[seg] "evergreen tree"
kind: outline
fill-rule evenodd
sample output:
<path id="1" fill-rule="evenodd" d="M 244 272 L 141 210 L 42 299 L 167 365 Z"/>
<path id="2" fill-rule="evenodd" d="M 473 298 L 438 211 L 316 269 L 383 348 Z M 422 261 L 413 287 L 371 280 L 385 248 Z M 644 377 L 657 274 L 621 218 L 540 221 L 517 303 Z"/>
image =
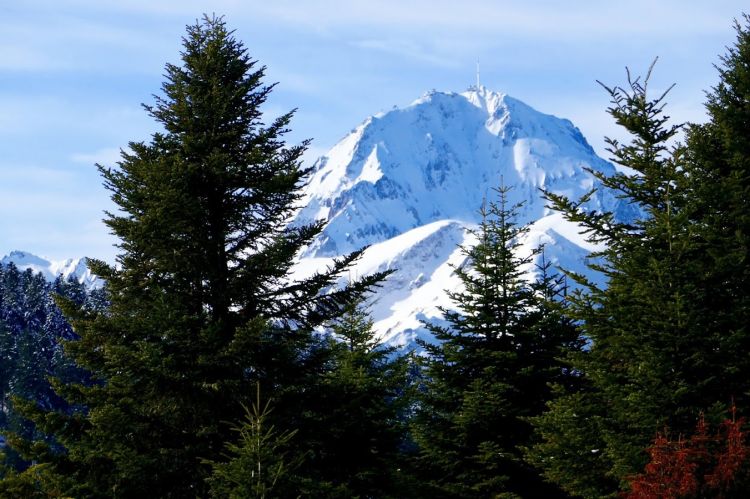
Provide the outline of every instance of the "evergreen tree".
<path id="1" fill-rule="evenodd" d="M 681 127 L 669 124 L 663 112 L 665 94 L 651 100 L 646 92 L 651 69 L 644 80 L 628 78 L 628 87 L 605 87 L 613 100 L 609 113 L 634 137 L 628 145 L 607 139 L 615 162 L 636 171 L 607 176 L 595 171 L 604 188 L 637 207 L 641 215 L 628 222 L 617 220 L 613 213 L 589 212 L 582 207 L 583 200 L 575 201 L 547 192 L 552 207 L 583 227 L 591 241 L 606 244 L 606 249 L 593 255 L 590 266 L 607 277 L 606 289 L 601 289 L 577 275 L 581 290 L 569 296 L 572 315 L 580 321 L 591 348 L 573 357 L 573 368 L 583 374 L 583 392 L 566 394 L 550 404 L 550 411 L 534 421 L 542 441 L 531 452 L 534 461 L 545 471 L 545 475 L 571 493 L 585 497 L 604 497 L 615 494 L 626 478 L 639 472 L 647 462 L 646 448 L 656 432 L 666 424 L 677 432 L 689 433 L 700 412 L 721 406 L 725 392 L 720 367 L 713 359 L 717 347 L 712 330 L 709 294 L 713 291 L 705 286 L 705 249 L 696 242 L 696 231 L 691 219 L 696 208 L 691 194 L 695 180 L 686 172 L 684 146 L 668 146 Z"/>
<path id="2" fill-rule="evenodd" d="M 293 461 L 286 457 L 291 442 L 297 431 L 279 432 L 268 422 L 271 411 L 270 401 L 261 404 L 260 389 L 258 385 L 256 399 L 251 408 L 246 409 L 245 420 L 233 429 L 239 433 L 239 441 L 226 444 L 230 459 L 225 462 L 209 462 L 213 469 L 209 481 L 211 497 L 240 499 L 292 496 L 296 489 L 292 475 L 300 464 L 299 460 Z"/>
<path id="3" fill-rule="evenodd" d="M 14 374 L 16 361 L 15 344 L 14 340 L 3 320 L 0 318 L 0 429 L 6 428 L 7 424 L 9 407 L 9 398 L 11 394 L 11 380 Z"/>
<path id="4" fill-rule="evenodd" d="M 231 496 L 230 490 L 256 490 L 268 486 L 271 475 L 265 471 L 266 482 L 257 482 L 255 468 L 262 461 L 278 472 L 273 497 L 402 497 L 409 494 L 409 475 L 401 468 L 405 464 L 401 449 L 405 439 L 406 421 L 405 414 L 409 401 L 406 384 L 408 366 L 407 357 L 396 356 L 395 348 L 382 347 L 375 337 L 371 320 L 364 310 L 354 303 L 346 306 L 344 314 L 330 325 L 330 331 L 318 353 L 326 359 L 324 368 L 308 381 L 294 423 L 284 422 L 290 412 L 274 401 L 272 410 L 257 412 L 255 407 L 241 427 L 242 444 L 232 444 L 233 460 L 218 464 L 211 480 L 214 492 L 223 497 Z M 276 429 L 278 424 L 289 428 L 293 423 L 296 428 L 281 433 Z M 256 497 L 257 492 L 241 497 Z"/>
<path id="5" fill-rule="evenodd" d="M 264 72 L 226 28 L 222 18 L 206 18 L 187 28 L 180 65 L 167 64 L 163 94 L 147 111 L 164 129 L 148 142 L 132 142 L 115 169 L 99 167 L 119 211 L 107 214 L 106 223 L 121 241 L 117 267 L 98 261 L 90 262 L 91 270 L 106 281 L 110 308 L 103 314 L 66 302 L 63 308 L 81 339 L 65 343 L 66 350 L 77 365 L 93 373 L 92 383 L 56 384 L 56 389 L 72 404 L 83 409 L 72 414 L 47 410 L 28 403 L 24 412 L 65 447 L 65 453 L 18 441 L 16 446 L 39 462 L 49 464 L 69 495 L 92 497 L 191 497 L 207 495 L 210 469 L 205 460 L 218 461 L 226 443 L 237 438 L 226 421 L 239 422 L 257 383 L 274 399 L 282 424 L 279 431 L 292 431 L 305 398 L 305 383 L 319 373 L 326 353 L 312 329 L 337 315 L 341 307 L 358 296 L 383 275 L 370 276 L 342 289 L 333 287 L 338 275 L 359 255 L 355 253 L 335 261 L 327 271 L 290 283 L 288 276 L 295 254 L 320 231 L 321 225 L 289 226 L 307 170 L 300 166 L 306 143 L 288 148 L 282 140 L 293 114 L 285 114 L 264 125 L 261 107 L 274 87 L 262 84 Z"/>
<path id="6" fill-rule="evenodd" d="M 375 336 L 372 320 L 363 306 L 352 302 L 346 308 L 344 314 L 331 325 L 331 346 L 333 353 L 331 369 L 323 378 L 319 398 L 321 416 L 316 422 L 315 432 L 318 436 L 317 446 L 307 464 L 313 468 L 311 474 L 342 488 L 345 497 L 401 497 L 408 492 L 409 482 L 402 451 L 406 436 L 406 418 L 411 400 L 408 384 L 409 358 L 398 354 L 396 347 L 384 347 Z"/>
<path id="7" fill-rule="evenodd" d="M 478 244 L 463 250 L 469 265 L 454 269 L 465 289 L 448 293 L 459 310 L 443 310 L 448 326 L 429 325 L 438 343 L 422 343 L 427 354 L 424 364 L 425 379 L 414 422 L 414 437 L 420 448 L 419 460 L 436 495 L 448 497 L 558 497 L 561 492 L 541 479 L 535 470 L 522 459 L 522 447 L 530 444 L 531 426 L 526 419 L 542 412 L 551 394 L 549 385 L 566 375 L 560 359 L 569 350 L 579 348 L 579 337 L 575 328 L 550 301 L 559 290 L 547 264 L 542 264 L 540 281 L 531 286 L 524 277 L 538 251 L 530 255 L 518 255 L 522 237 L 528 232 L 528 226 L 519 226 L 514 222 L 519 205 L 508 207 L 506 187 L 499 189 L 500 203 L 482 209 L 482 222 L 476 233 Z"/>
<path id="8" fill-rule="evenodd" d="M 713 355 L 711 359 L 717 399 L 725 407 L 732 397 L 738 406 L 746 411 L 750 404 L 750 357 L 746 354 L 750 349 L 750 295 L 746 292 L 750 281 L 750 136 L 750 17 L 744 14 L 743 23 L 735 22 L 736 42 L 721 59 L 718 69 L 720 81 L 707 95 L 706 109 L 709 119 L 705 124 L 689 126 L 687 135 L 686 168 L 693 182 L 691 195 L 694 200 L 695 208 L 692 214 L 694 231 L 705 261 L 703 279 L 703 285 L 709 290 L 703 298 L 711 320 L 706 326 L 712 336 Z"/>
<path id="9" fill-rule="evenodd" d="M 81 380 L 85 378 L 80 370 L 73 368 L 68 360 L 63 358 L 59 340 L 74 338 L 72 330 L 54 301 L 54 293 L 73 294 L 83 301 L 88 300 L 89 292 L 72 276 L 66 280 L 59 276 L 52 286 L 40 273 L 35 274 L 30 270 L 22 271 L 11 264 L 0 268 L 0 432 L 9 437 L 14 434 L 29 438 L 43 438 L 34 425 L 17 411 L 18 402 L 30 401 L 45 409 L 67 410 L 67 404 L 54 393 L 48 378 L 53 375 L 66 380 Z M 13 448 L 5 447 L 5 467 L 20 470 L 29 464 L 19 457 Z"/>

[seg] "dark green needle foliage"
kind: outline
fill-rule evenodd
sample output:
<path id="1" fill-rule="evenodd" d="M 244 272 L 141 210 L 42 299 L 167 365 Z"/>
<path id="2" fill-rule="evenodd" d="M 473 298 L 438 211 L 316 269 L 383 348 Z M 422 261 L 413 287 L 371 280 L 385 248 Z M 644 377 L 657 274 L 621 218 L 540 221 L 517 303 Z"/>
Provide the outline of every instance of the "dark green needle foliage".
<path id="1" fill-rule="evenodd" d="M 635 206 L 642 215 L 626 223 L 615 219 L 612 213 L 585 212 L 580 202 L 547 193 L 553 207 L 584 227 L 592 241 L 606 243 L 606 249 L 593 255 L 591 267 L 607 277 L 606 289 L 597 288 L 578 276 L 583 290 L 570 296 L 574 317 L 581 321 L 584 334 L 591 342 L 589 350 L 576 356 L 572 365 L 584 376 L 584 392 L 564 396 L 550 405 L 550 412 L 534 421 L 543 441 L 533 452 L 546 475 L 574 494 L 592 498 L 614 495 L 627 478 L 640 472 L 648 460 L 646 450 L 657 431 L 666 425 L 676 433 L 690 434 L 702 410 L 715 418 L 719 408 L 728 404 L 746 379 L 734 379 L 730 371 L 747 364 L 746 355 L 732 350 L 743 341 L 746 324 L 718 325 L 715 306 L 736 308 L 711 281 L 715 266 L 711 259 L 711 243 L 701 234 L 715 222 L 697 219 L 702 202 L 695 193 L 706 190 L 707 179 L 690 166 L 691 146 L 671 145 L 682 127 L 670 124 L 663 112 L 665 93 L 653 99 L 648 92 L 649 72 L 644 80 L 628 78 L 627 87 L 605 88 L 613 100 L 609 112 L 633 138 L 627 145 L 608 139 L 614 161 L 631 169 L 631 173 L 618 173 L 609 177 L 596 173 L 604 187 Z M 729 348 L 729 337 L 738 343 Z"/>
<path id="2" fill-rule="evenodd" d="M 292 116 L 291 112 L 265 123 L 261 108 L 274 86 L 262 83 L 265 67 L 258 66 L 219 18 L 206 18 L 187 28 L 180 65 L 167 64 L 162 96 L 145 109 L 163 129 L 147 142 L 131 142 L 116 168 L 98 167 L 118 209 L 104 220 L 120 241 L 116 267 L 93 261 L 90 268 L 107 282 L 110 306 L 106 313 L 91 313 L 68 303 L 64 309 L 81 339 L 65 344 L 68 355 L 93 375 L 92 384 L 58 384 L 57 389 L 70 402 L 85 408 L 70 415 L 30 405 L 25 412 L 66 448 L 63 453 L 31 443 L 21 450 L 41 463 L 48 463 L 74 497 L 205 497 L 208 491 L 209 461 L 219 461 L 226 444 L 238 438 L 230 427 L 244 418 L 243 406 L 250 407 L 257 382 L 275 403 L 281 421 L 289 424 L 278 431 L 293 431 L 306 383 L 325 367 L 326 347 L 312 329 L 336 316 L 341 308 L 383 276 L 370 276 L 341 289 L 332 286 L 357 253 L 333 262 L 328 270 L 301 281 L 287 279 L 295 254 L 320 231 L 320 225 L 289 226 L 307 170 L 300 166 L 306 143 L 288 147 L 283 140 Z"/>
<path id="3" fill-rule="evenodd" d="M 85 379 L 85 375 L 79 370 L 63 355 L 59 341 L 75 337 L 55 302 L 55 296 L 74 302 L 88 309 L 98 308 L 101 289 L 88 290 L 72 276 L 66 279 L 59 275 L 52 284 L 40 273 L 35 273 L 30 269 L 22 271 L 12 264 L 0 265 L 0 434 L 3 440 L 13 441 L 18 438 L 44 438 L 17 408 L 30 401 L 49 410 L 69 410 L 68 406 L 53 390 L 48 378 L 52 376 L 71 381 Z M 8 469 L 22 470 L 30 464 L 21 458 L 13 447 L 0 445 L 5 454 L 5 464 Z"/>
<path id="4" fill-rule="evenodd" d="M 212 476 L 208 479 L 211 497 L 233 499 L 261 499 L 289 495 L 295 490 L 293 475 L 297 467 L 301 464 L 299 459 L 294 460 L 287 457 L 290 445 L 297 431 L 278 431 L 272 423 L 272 409 L 270 401 L 261 402 L 260 387 L 258 386 L 255 401 L 251 407 L 246 409 L 245 420 L 233 428 L 239 435 L 238 441 L 228 443 L 226 449 L 228 460 L 207 463 L 212 466 Z"/>
<path id="5" fill-rule="evenodd" d="M 386 347 L 379 342 L 373 329 L 373 323 L 364 306 L 353 303 L 348 305 L 344 314 L 331 325 L 332 369 L 324 376 L 320 398 L 322 418 L 318 421 L 320 439 L 316 474 L 332 483 L 346 487 L 347 497 L 402 497 L 407 494 L 408 478 L 402 451 L 406 436 L 406 418 L 411 399 L 408 385 L 409 357 L 399 354 L 395 347 Z"/>
<path id="6" fill-rule="evenodd" d="M 475 234 L 479 244 L 463 249 L 468 264 L 454 269 L 466 289 L 448 292 L 458 310 L 444 310 L 447 325 L 429 325 L 439 343 L 425 343 L 424 381 L 414 422 L 414 437 L 420 449 L 420 467 L 434 494 L 441 497 L 559 497 L 561 492 L 544 481 L 533 468 L 523 460 L 521 448 L 530 443 L 531 427 L 526 418 L 540 414 L 551 396 L 550 382 L 563 382 L 567 375 L 560 360 L 569 350 L 580 348 L 578 333 L 572 323 L 563 317 L 553 301 L 560 291 L 558 278 L 551 275 L 549 264 L 543 263 L 539 269 L 540 280 L 533 285 L 524 278 L 538 252 L 519 256 L 521 242 L 529 227 L 516 225 L 515 219 L 518 206 L 508 206 L 506 187 L 499 190 L 500 204 L 490 203 L 482 212 L 482 222 Z"/>
<path id="7" fill-rule="evenodd" d="M 713 335 L 716 355 L 711 362 L 718 369 L 715 373 L 717 392 L 725 406 L 730 406 L 730 396 L 743 413 L 750 405 L 750 295 L 747 290 L 750 282 L 750 17 L 745 15 L 735 26 L 737 37 L 735 43 L 721 59 L 717 67 L 721 81 L 707 94 L 706 108 L 709 119 L 705 124 L 690 126 L 688 130 L 687 149 L 689 175 L 694 179 L 694 229 L 707 265 L 704 272 L 705 286 L 711 291 L 705 295 L 706 307 L 711 310 L 709 328 Z"/>
<path id="8" fill-rule="evenodd" d="M 214 474 L 210 481 L 215 497 L 244 497 L 238 490 L 255 491 L 245 497 L 262 497 L 260 491 L 274 489 L 268 497 L 403 497 L 410 485 L 402 450 L 406 437 L 406 412 L 409 407 L 407 377 L 409 365 L 406 357 L 397 356 L 394 348 L 382 346 L 375 337 L 372 322 L 365 310 L 353 303 L 346 306 L 344 314 L 332 323 L 324 347 L 319 347 L 320 368 L 305 386 L 305 393 L 298 396 L 296 417 L 288 421 L 295 411 L 285 410 L 286 414 L 278 414 L 276 404 L 269 410 L 259 412 L 254 408 L 240 428 L 241 442 L 228 446 L 233 458 L 227 463 L 214 463 Z M 284 434 L 268 427 L 279 423 L 296 428 Z M 265 469 L 262 480 L 257 478 L 259 465 Z"/>

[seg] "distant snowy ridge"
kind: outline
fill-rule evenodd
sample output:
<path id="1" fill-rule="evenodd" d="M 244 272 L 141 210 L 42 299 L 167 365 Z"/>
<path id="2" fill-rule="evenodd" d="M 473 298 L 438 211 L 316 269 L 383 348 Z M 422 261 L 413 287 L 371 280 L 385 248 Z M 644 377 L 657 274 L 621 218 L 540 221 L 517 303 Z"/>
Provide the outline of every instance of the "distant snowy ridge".
<path id="1" fill-rule="evenodd" d="M 564 268 L 590 275 L 584 260 L 594 247 L 586 241 L 577 227 L 549 210 L 541 194 L 541 188 L 577 199 L 598 184 L 587 169 L 612 174 L 615 167 L 597 156 L 579 130 L 570 121 L 538 112 L 521 101 L 483 87 L 474 87 L 463 93 L 430 92 L 403 109 L 396 109 L 367 118 L 315 163 L 296 223 L 324 220 L 324 230 L 304 252 L 295 275 L 299 277 L 321 267 L 333 257 L 370 245 L 351 273 L 358 275 L 391 268 L 396 270 L 378 292 L 372 311 L 376 329 L 385 342 L 396 345 L 413 345 L 415 339 L 432 340 L 422 321 L 440 321 L 440 306 L 451 308 L 444 291 L 461 285 L 452 270 L 465 262 L 458 246 L 474 244 L 469 232 L 479 221 L 479 209 L 485 199 L 495 200 L 495 189 L 502 184 L 514 187 L 509 196 L 510 204 L 524 202 L 517 222 L 533 224 L 520 251 L 528 252 L 544 243 L 546 258 Z M 629 218 L 628 207 L 609 194 L 597 192 L 587 204 L 590 209 L 615 211 L 622 218 Z"/>
<path id="2" fill-rule="evenodd" d="M 21 270 L 31 269 L 35 273 L 40 273 L 50 282 L 60 276 L 67 280 L 71 275 L 79 282 L 90 288 L 101 285 L 101 280 L 91 273 L 88 267 L 86 258 L 69 259 L 60 261 L 51 260 L 23 251 L 16 250 L 5 256 L 0 259 L 0 264 L 4 265 L 13 264 Z"/>

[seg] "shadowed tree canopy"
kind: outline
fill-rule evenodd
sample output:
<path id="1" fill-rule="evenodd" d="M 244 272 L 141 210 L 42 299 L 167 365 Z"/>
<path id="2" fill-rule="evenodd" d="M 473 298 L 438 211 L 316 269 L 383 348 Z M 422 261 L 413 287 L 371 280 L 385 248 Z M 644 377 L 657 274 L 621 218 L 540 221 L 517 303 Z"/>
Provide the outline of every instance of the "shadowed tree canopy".
<path id="1" fill-rule="evenodd" d="M 447 292 L 458 310 L 444 310 L 447 326 L 428 325 L 439 343 L 423 343 L 427 355 L 423 363 L 425 377 L 412 427 L 419 449 L 420 467 L 428 488 L 439 497 L 562 497 L 562 491 L 543 480 L 536 470 L 522 459 L 522 448 L 530 443 L 531 428 L 527 418 L 540 414 L 551 397 L 551 383 L 567 383 L 570 376 L 560 358 L 582 346 L 575 324 L 564 317 L 559 306 L 559 296 L 562 292 L 560 276 L 553 275 L 548 261 L 537 267 L 538 281 L 529 283 L 526 273 L 534 267 L 534 259 L 542 250 L 519 254 L 529 227 L 515 222 L 519 205 L 509 206 L 507 200 L 508 186 L 498 190 L 500 201 L 481 208 L 482 222 L 476 231 L 477 245 L 463 248 L 468 264 L 454 269 L 465 289 Z"/>
<path id="2" fill-rule="evenodd" d="M 384 275 L 371 275 L 340 289 L 333 284 L 359 253 L 336 259 L 327 270 L 295 282 L 288 277 L 296 255 L 321 230 L 321 225 L 290 226 L 307 172 L 300 164 L 307 142 L 288 147 L 283 140 L 293 114 L 289 112 L 267 122 L 261 110 L 274 86 L 263 83 L 265 68 L 252 59 L 221 18 L 206 17 L 186 29 L 180 64 L 167 64 L 162 93 L 146 111 L 163 128 L 147 142 L 130 142 L 116 168 L 98 167 L 118 209 L 104 220 L 120 241 L 116 267 L 93 261 L 90 268 L 106 281 L 111 305 L 107 313 L 89 313 L 68 302 L 63 306 L 81 340 L 66 343 L 67 354 L 93 375 L 94 384 L 56 386 L 69 401 L 87 408 L 73 414 L 50 412 L 29 403 L 26 414 L 67 449 L 63 454 L 29 442 L 14 442 L 22 452 L 43 464 L 49 487 L 77 497 L 195 497 L 207 494 L 208 460 L 218 460 L 225 443 L 237 438 L 228 422 L 241 422 L 257 382 L 279 403 L 277 413 L 297 407 L 290 403 L 326 360 L 313 328 L 337 316 L 344 305 L 355 300 Z"/>
<path id="3" fill-rule="evenodd" d="M 592 347 L 575 358 L 574 365 L 585 377 L 587 391 L 556 400 L 547 414 L 535 422 L 545 442 L 535 449 L 536 461 L 549 477 L 571 492 L 586 497 L 614 497 L 633 475 L 642 472 L 648 460 L 647 450 L 656 432 L 667 426 L 676 434 L 689 435 L 704 411 L 709 422 L 718 424 L 732 399 L 745 408 L 750 400 L 750 374 L 748 320 L 748 203 L 750 190 L 748 134 L 750 91 L 750 36 L 745 16 L 745 27 L 737 23 L 737 41 L 719 65 L 720 82 L 707 96 L 708 123 L 688 126 L 686 143 L 674 143 L 683 126 L 670 124 L 664 110 L 666 93 L 652 97 L 648 87 L 650 73 L 643 79 L 628 77 L 628 86 L 606 88 L 612 99 L 610 113 L 633 137 L 627 144 L 608 139 L 614 161 L 631 169 L 611 176 L 597 175 L 604 187 L 637 207 L 642 215 L 628 222 L 617 220 L 612 213 L 586 212 L 578 201 L 547 194 L 553 208 L 584 227 L 592 240 L 607 246 L 590 265 L 609 279 L 605 290 L 579 279 L 585 290 L 571 297 L 572 309 Z"/>

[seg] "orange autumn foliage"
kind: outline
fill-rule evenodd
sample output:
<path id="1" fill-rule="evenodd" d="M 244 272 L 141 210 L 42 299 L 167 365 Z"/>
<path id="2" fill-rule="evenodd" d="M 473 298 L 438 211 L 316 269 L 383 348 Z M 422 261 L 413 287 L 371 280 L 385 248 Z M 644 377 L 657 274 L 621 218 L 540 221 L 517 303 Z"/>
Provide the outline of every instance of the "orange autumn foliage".
<path id="1" fill-rule="evenodd" d="M 653 443 L 647 450 L 650 460 L 643 473 L 630 478 L 630 490 L 622 495 L 627 499 L 684 499 L 704 497 L 722 498 L 733 487 L 750 454 L 746 434 L 742 429 L 745 423 L 744 418 L 736 419 L 736 409 L 733 405 L 731 419 L 726 419 L 715 434 L 710 435 L 703 414 L 699 419 L 695 433 L 688 438 L 679 437 L 675 440 L 670 440 L 666 431 L 657 435 Z"/>

